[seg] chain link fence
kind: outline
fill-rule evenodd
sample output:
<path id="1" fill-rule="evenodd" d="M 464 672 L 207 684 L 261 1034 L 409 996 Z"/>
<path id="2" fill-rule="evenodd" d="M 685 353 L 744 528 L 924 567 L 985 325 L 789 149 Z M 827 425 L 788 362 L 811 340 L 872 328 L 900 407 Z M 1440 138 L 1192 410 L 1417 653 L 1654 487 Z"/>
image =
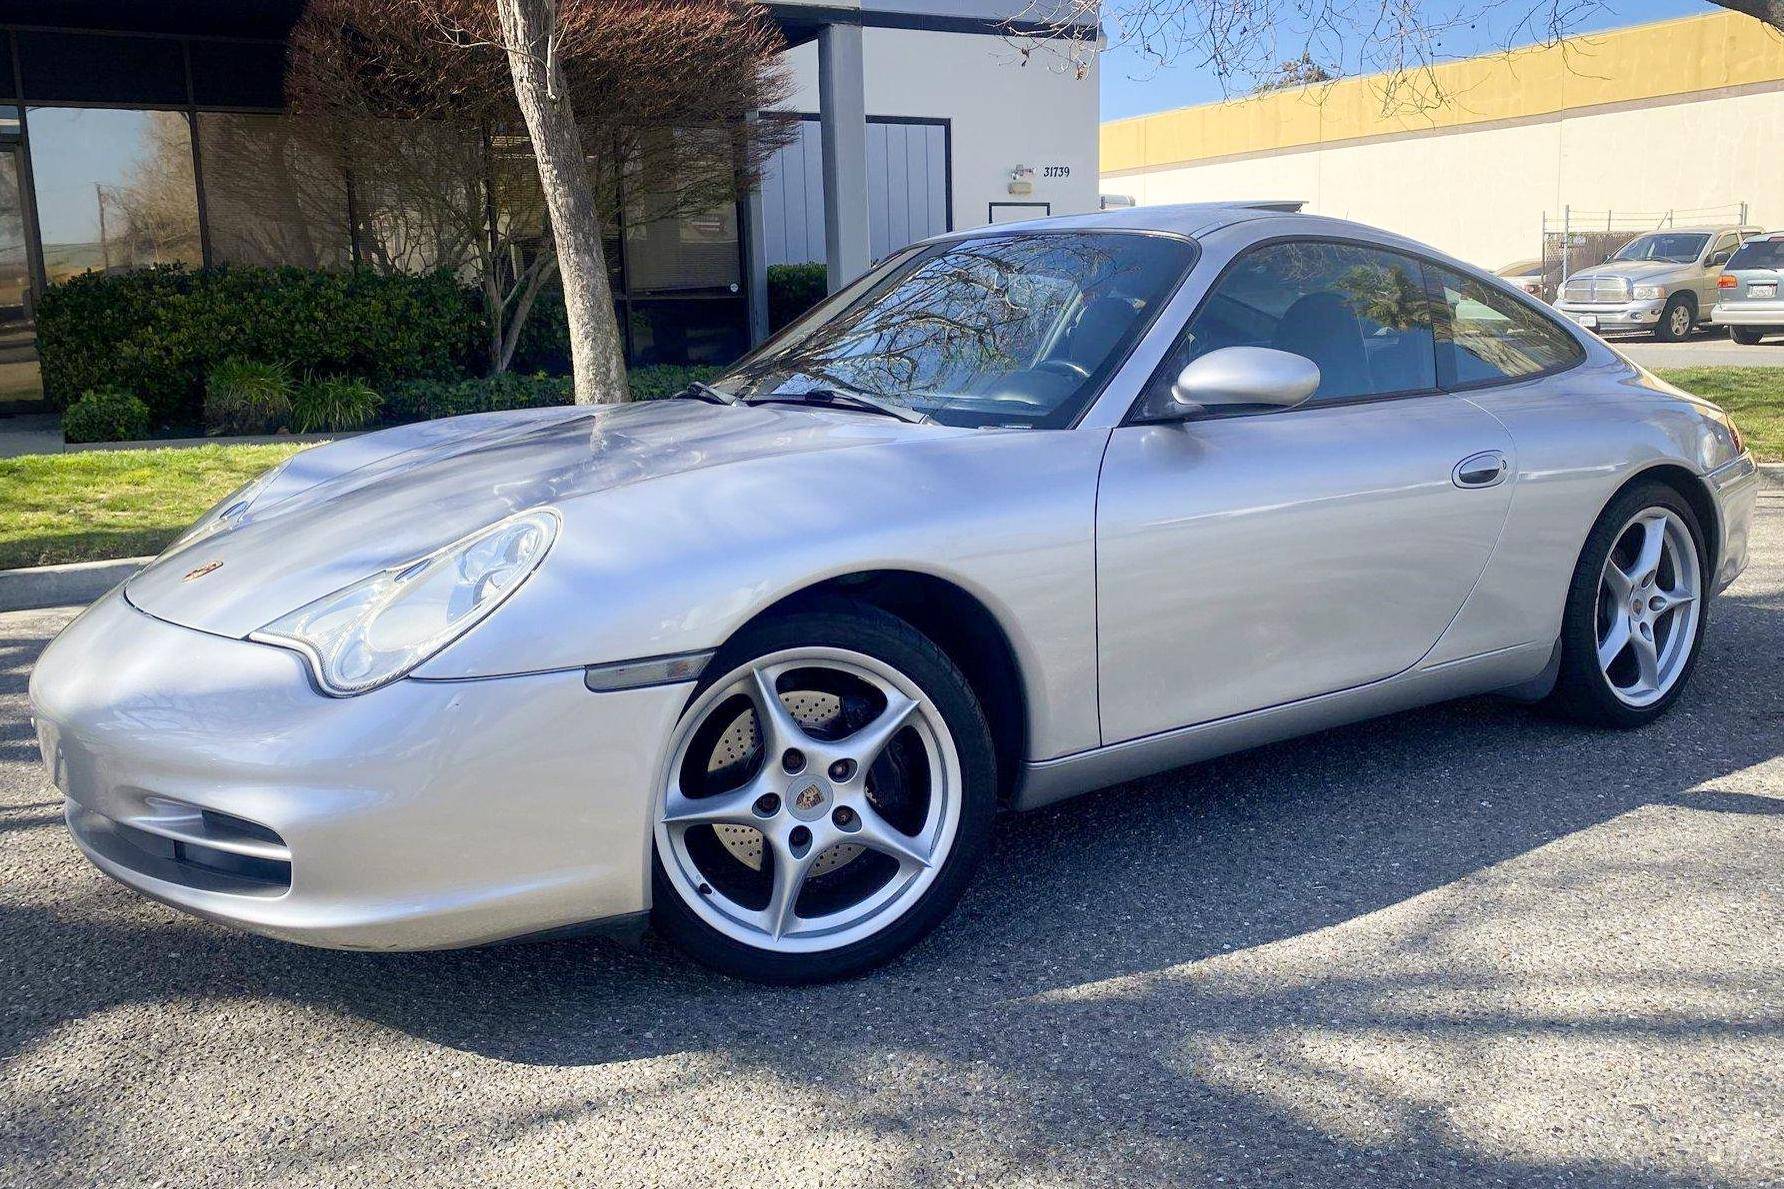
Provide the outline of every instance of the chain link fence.
<path id="1" fill-rule="evenodd" d="M 1743 202 L 1704 208 L 1680 208 L 1645 212 L 1585 209 L 1566 206 L 1559 217 L 1544 213 L 1542 231 L 1542 298 L 1553 302 L 1564 279 L 1576 271 L 1602 263 L 1639 235 L 1656 230 L 1743 226 L 1748 220 L 1748 204 Z"/>

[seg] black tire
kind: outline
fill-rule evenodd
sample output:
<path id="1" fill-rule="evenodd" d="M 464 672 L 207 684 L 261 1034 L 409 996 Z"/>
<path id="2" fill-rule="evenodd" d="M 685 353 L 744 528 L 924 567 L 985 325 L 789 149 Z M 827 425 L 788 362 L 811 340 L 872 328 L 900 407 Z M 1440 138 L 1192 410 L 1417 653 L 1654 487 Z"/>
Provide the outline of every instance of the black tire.
<path id="1" fill-rule="evenodd" d="M 1656 340 L 1662 342 L 1677 342 L 1688 338 L 1695 327 L 1697 318 L 1696 305 L 1688 294 L 1674 294 L 1666 303 L 1654 328 L 1653 335 Z"/>
<path id="2" fill-rule="evenodd" d="M 743 943 L 719 931 L 686 906 L 653 846 L 653 924 L 663 936 L 701 963 L 726 974 L 758 982 L 782 984 L 825 982 L 859 975 L 893 959 L 927 935 L 951 912 L 984 858 L 997 808 L 997 766 L 990 728 L 970 684 L 945 652 L 904 620 L 872 605 L 836 598 L 815 609 L 778 616 L 746 629 L 716 653 L 690 700 L 690 705 L 714 682 L 756 658 L 787 649 L 812 646 L 850 649 L 874 657 L 910 678 L 928 695 L 953 737 L 962 779 L 961 811 L 954 842 L 931 885 L 904 913 L 864 939 L 837 948 L 815 952 L 776 952 Z"/>
<path id="3" fill-rule="evenodd" d="M 1729 332 L 1732 340 L 1739 345 L 1750 346 L 1760 344 L 1766 332 L 1764 329 L 1747 327 L 1731 326 Z"/>
<path id="4" fill-rule="evenodd" d="M 1675 487 L 1657 480 L 1645 480 L 1626 488 L 1606 507 L 1586 540 L 1569 588 L 1561 635 L 1562 653 L 1557 685 L 1546 702 L 1548 708 L 1576 721 L 1595 726 L 1625 729 L 1643 726 L 1663 716 L 1684 692 L 1700 655 L 1712 574 L 1702 526 L 1689 501 Z M 1597 655 L 1599 586 L 1607 558 L 1626 524 L 1644 509 L 1661 507 L 1676 513 L 1689 530 L 1698 556 L 1700 580 L 1699 606 L 1690 651 L 1677 678 L 1663 696 L 1647 706 L 1632 706 L 1617 695 L 1599 664 Z"/>

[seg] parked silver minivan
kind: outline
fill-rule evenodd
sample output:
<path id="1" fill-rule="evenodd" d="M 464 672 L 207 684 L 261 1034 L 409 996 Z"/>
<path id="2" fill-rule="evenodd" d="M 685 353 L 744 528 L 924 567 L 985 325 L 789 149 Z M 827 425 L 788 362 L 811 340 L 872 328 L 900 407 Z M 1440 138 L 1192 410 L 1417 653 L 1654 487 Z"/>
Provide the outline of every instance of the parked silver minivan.
<path id="1" fill-rule="evenodd" d="M 1784 282 L 1784 232 L 1773 232 L 1747 241 L 1734 253 L 1718 280 L 1718 299 L 1710 314 L 1713 325 L 1726 326 L 1735 342 L 1745 345 L 1756 345 L 1768 334 L 1784 334 L 1784 295 L 1780 295 L 1780 284 Z"/>

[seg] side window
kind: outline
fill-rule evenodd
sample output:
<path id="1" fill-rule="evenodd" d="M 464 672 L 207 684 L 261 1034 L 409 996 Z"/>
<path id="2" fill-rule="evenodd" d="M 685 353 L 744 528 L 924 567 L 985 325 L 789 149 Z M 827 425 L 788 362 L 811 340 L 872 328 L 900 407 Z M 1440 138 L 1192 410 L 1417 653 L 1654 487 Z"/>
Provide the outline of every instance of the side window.
<path id="1" fill-rule="evenodd" d="M 1425 266 L 1442 298 L 1439 314 L 1437 357 L 1439 379 L 1444 387 L 1514 380 L 1547 372 L 1580 361 L 1584 353 L 1572 337 L 1541 314 L 1511 296 L 1474 279 L 1433 265 Z"/>
<path id="2" fill-rule="evenodd" d="M 1205 354 L 1231 346 L 1267 347 L 1302 355 L 1320 366 L 1321 380 L 1312 400 L 1334 400 L 1425 391 L 1435 388 L 1434 321 L 1420 262 L 1385 250 L 1317 241 L 1289 241 L 1256 247 L 1237 259 L 1210 291 L 1180 337 L 1152 383 L 1166 389 L 1185 365 Z"/>
<path id="3" fill-rule="evenodd" d="M 1728 233 L 1717 238 L 1713 251 L 1705 262 L 1711 267 L 1726 264 L 1740 242 L 1740 236 L 1735 233 Z"/>

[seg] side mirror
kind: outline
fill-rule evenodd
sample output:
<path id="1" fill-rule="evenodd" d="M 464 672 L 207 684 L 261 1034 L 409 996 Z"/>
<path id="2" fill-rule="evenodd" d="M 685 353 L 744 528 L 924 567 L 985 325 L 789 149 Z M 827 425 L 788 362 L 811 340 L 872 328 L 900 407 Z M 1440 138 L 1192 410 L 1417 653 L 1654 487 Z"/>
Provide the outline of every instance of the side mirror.
<path id="1" fill-rule="evenodd" d="M 1160 411 L 1167 416 L 1182 416 L 1240 406 L 1262 406 L 1280 409 L 1292 408 L 1306 401 L 1319 387 L 1321 371 L 1312 360 L 1288 352 L 1267 348 L 1240 346 L 1215 350 L 1187 364 L 1172 383 L 1170 407 Z"/>

